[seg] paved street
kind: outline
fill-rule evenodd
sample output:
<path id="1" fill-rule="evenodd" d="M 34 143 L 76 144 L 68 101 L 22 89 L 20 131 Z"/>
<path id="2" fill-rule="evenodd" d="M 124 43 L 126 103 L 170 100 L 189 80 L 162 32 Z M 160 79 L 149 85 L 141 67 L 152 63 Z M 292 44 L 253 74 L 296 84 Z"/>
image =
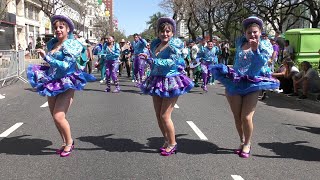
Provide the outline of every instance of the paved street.
<path id="1" fill-rule="evenodd" d="M 209 87 L 209 92 L 204 94 L 200 88 L 193 89 L 191 93 L 180 97 L 173 115 L 179 147 L 178 154 L 167 157 L 160 156 L 157 150 L 162 144 L 161 134 L 156 121 L 150 96 L 141 95 L 139 89 L 133 87 L 133 83 L 125 78 L 121 78 L 121 84 L 122 92 L 118 94 L 104 93 L 105 86 L 96 82 L 88 84 L 84 91 L 76 93 L 74 102 L 67 116 L 71 126 L 76 149 L 69 158 L 61 158 L 53 152 L 61 144 L 59 136 L 50 116 L 45 97 L 41 97 L 34 92 L 30 85 L 20 82 L 0 89 L 0 94 L 6 97 L 0 100 L 0 134 L 5 137 L 0 137 L 0 179 L 44 179 L 48 180 L 65 179 L 220 179 L 232 180 L 283 179 L 306 180 L 317 179 L 320 174 L 320 105 L 315 101 L 313 106 L 290 98 L 274 94 L 270 94 L 266 100 L 258 103 L 254 120 L 255 126 L 252 145 L 252 156 L 248 159 L 242 159 L 233 153 L 233 148 L 238 147 L 239 143 L 232 116 L 224 94 L 224 88 L 219 84 Z M 3 133 L 13 126 L 17 128 L 7 135 Z M 196 134 L 195 127 L 200 130 Z"/>

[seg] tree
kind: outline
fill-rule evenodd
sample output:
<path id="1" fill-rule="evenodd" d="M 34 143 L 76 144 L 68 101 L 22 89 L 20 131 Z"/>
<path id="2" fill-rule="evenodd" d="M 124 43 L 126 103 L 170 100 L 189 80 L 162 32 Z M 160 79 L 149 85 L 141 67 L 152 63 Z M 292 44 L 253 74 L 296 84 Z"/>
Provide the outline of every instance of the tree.
<path id="1" fill-rule="evenodd" d="M 320 19 L 320 0 L 304 0 L 306 1 L 302 1 L 299 3 L 305 7 L 304 10 L 309 13 L 301 13 L 301 15 L 296 17 L 304 19 L 310 22 L 313 29 L 319 27 Z"/>
<path id="2" fill-rule="evenodd" d="M 164 17 L 167 15 L 165 14 L 160 13 L 162 12 L 158 12 L 149 17 L 151 19 L 145 23 L 148 25 L 148 29 L 152 29 L 154 31 L 154 35 L 158 34 L 157 33 L 157 22 L 159 18 Z"/>
<path id="3" fill-rule="evenodd" d="M 12 0 L 1 0 L 0 3 L 0 20 L 4 20 L 6 17 L 7 12 L 7 8 L 10 2 L 14 1 Z"/>
<path id="4" fill-rule="evenodd" d="M 95 36 L 98 37 L 103 37 L 110 34 L 110 24 L 109 24 L 110 22 L 108 18 L 104 16 L 102 16 L 96 15 L 96 19 L 94 24 L 95 30 Z"/>
<path id="5" fill-rule="evenodd" d="M 294 23 L 287 23 L 290 19 L 295 18 L 290 15 L 295 14 L 295 10 L 299 5 L 299 0 L 272 0 L 268 1 L 262 0 L 252 0 L 247 2 L 247 9 L 251 10 L 251 13 L 261 18 L 270 24 L 274 30 L 280 30 L 280 31 L 289 29 L 290 27 L 294 25 Z M 296 17 L 294 21 L 292 22 L 296 22 L 298 20 Z M 282 26 L 287 25 L 286 28 Z"/>
<path id="6" fill-rule="evenodd" d="M 118 42 L 122 39 L 126 39 L 126 37 L 123 31 L 117 30 L 116 30 L 111 34 L 114 36 L 114 40 L 117 42 Z"/>
<path id="7" fill-rule="evenodd" d="M 68 4 L 64 4 L 62 0 L 35 0 L 39 5 L 40 3 L 40 7 L 41 9 L 47 17 L 51 18 L 52 16 L 56 14 L 56 12 L 60 10 L 61 9 L 65 8 L 67 5 Z"/>
<path id="8" fill-rule="evenodd" d="M 148 39 L 152 40 L 157 38 L 157 37 L 154 33 L 153 29 L 148 29 L 144 30 L 141 34 L 141 35 L 144 39 Z"/>

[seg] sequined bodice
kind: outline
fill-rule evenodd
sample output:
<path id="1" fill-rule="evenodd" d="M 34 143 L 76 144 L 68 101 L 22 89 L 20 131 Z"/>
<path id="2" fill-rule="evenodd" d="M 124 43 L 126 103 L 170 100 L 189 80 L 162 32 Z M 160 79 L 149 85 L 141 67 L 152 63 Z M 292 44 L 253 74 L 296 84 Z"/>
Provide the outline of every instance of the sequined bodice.
<path id="1" fill-rule="evenodd" d="M 261 40 L 258 48 L 256 52 L 253 52 L 251 49 L 247 50 L 243 50 L 242 47 L 243 43 L 239 44 L 237 47 L 234 65 L 234 70 L 241 76 L 248 76 L 252 77 L 257 76 L 263 76 L 268 75 L 270 74 L 270 70 L 268 67 L 267 62 L 270 58 L 272 54 L 273 50 L 271 43 L 265 40 Z"/>

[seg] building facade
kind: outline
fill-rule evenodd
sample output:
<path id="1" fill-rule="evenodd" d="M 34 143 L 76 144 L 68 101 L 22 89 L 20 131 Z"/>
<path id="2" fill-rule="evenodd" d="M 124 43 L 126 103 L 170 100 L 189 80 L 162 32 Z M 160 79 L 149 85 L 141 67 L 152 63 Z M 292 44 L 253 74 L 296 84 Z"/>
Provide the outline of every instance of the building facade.
<path id="1" fill-rule="evenodd" d="M 5 7 L 5 14 L 0 17 L 0 50 L 19 49 L 17 48 L 26 49 L 30 43 L 33 49 L 35 49 L 38 37 L 42 37 L 53 34 L 50 19 L 41 9 L 41 4 L 39 0 L 0 0 L 0 10 Z M 94 5 L 95 0 L 89 0 L 84 4 L 77 0 L 55 0 L 59 2 L 52 11 L 55 14 L 62 14 L 71 18 L 75 25 L 75 30 L 86 39 L 92 41 L 96 41 L 93 24 L 94 24 L 95 14 L 97 6 Z"/>

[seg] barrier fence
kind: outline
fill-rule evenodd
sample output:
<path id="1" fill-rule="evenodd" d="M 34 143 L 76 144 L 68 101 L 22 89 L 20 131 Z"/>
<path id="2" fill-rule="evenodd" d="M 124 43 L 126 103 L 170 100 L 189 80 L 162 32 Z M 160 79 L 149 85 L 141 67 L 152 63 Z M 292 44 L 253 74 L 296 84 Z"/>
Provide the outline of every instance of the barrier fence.
<path id="1" fill-rule="evenodd" d="M 25 83 L 28 81 L 21 76 L 25 71 L 25 63 L 24 50 L 15 51 L 13 50 L 0 50 L 0 84 L 2 81 L 2 86 L 4 85 L 6 81 L 12 78 L 17 78 Z"/>

